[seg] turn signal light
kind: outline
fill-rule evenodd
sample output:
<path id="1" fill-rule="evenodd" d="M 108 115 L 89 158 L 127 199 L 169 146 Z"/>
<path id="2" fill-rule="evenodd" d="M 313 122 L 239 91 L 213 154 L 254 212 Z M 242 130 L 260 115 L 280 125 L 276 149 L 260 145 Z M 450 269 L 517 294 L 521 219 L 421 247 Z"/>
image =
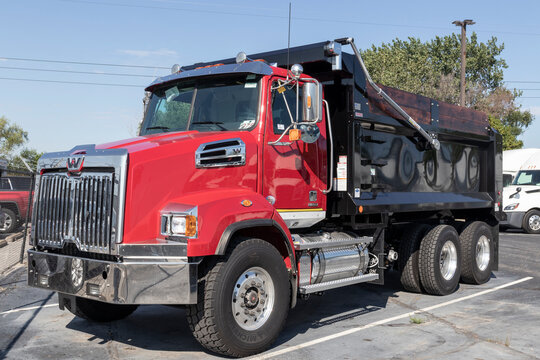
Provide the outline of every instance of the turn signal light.
<path id="1" fill-rule="evenodd" d="M 185 235 L 188 236 L 195 236 L 197 232 L 197 220 L 195 216 L 191 215 L 187 215 L 186 218 L 186 226 Z"/>
<path id="2" fill-rule="evenodd" d="M 301 133 L 300 129 L 290 129 L 289 134 L 289 141 L 295 141 L 300 140 L 301 134 Z"/>

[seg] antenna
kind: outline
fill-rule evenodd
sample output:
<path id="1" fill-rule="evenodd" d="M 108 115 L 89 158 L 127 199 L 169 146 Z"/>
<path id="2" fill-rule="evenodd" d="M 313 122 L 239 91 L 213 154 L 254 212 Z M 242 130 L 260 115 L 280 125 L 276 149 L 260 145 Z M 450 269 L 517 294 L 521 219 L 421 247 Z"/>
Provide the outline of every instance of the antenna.
<path id="1" fill-rule="evenodd" d="M 287 58 L 287 70 L 289 70 L 290 62 L 289 56 L 290 50 L 290 42 L 291 24 L 291 2 L 289 2 L 289 16 L 288 35 L 288 39 Z M 290 71 L 287 71 L 287 78 L 288 76 L 288 72 Z"/>

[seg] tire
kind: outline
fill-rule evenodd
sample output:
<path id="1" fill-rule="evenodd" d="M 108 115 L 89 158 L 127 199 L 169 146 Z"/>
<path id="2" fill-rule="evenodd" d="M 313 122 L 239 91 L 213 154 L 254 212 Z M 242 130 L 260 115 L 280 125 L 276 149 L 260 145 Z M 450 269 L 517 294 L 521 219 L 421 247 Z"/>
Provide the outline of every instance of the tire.
<path id="1" fill-rule="evenodd" d="M 77 317 L 96 322 L 110 322 L 120 320 L 125 318 L 132 314 L 138 307 L 138 305 L 132 305 L 112 304 L 79 297 L 75 297 L 74 300 L 67 304 L 66 308 Z"/>
<path id="2" fill-rule="evenodd" d="M 494 252 L 492 231 L 489 226 L 483 222 L 477 221 L 472 223 L 464 229 L 460 236 L 462 258 L 461 265 L 461 278 L 462 282 L 470 284 L 482 284 L 487 282 L 490 278 L 493 264 Z"/>
<path id="3" fill-rule="evenodd" d="M 268 243 L 259 239 L 244 239 L 229 248 L 225 256 L 208 269 L 205 275 L 200 278 L 198 292 L 199 300 L 197 304 L 188 306 L 187 311 L 188 324 L 194 336 L 202 346 L 213 352 L 234 357 L 242 357 L 260 353 L 272 345 L 283 327 L 287 316 L 290 303 L 290 286 L 288 272 L 282 257 L 275 247 Z M 252 313 L 247 316 L 241 309 Z M 270 303 L 272 306 L 268 312 Z M 257 313 L 257 309 L 263 310 Z"/>
<path id="4" fill-rule="evenodd" d="M 11 210 L 6 208 L 2 208 L 0 211 L 4 213 L 5 217 L 4 224 L 0 229 L 0 233 L 10 233 L 14 232 L 17 227 L 18 223 L 16 214 Z"/>
<path id="5" fill-rule="evenodd" d="M 419 271 L 421 283 L 427 293 L 433 295 L 446 295 L 454 292 L 457 288 L 460 280 L 461 264 L 461 248 L 458 235 L 455 229 L 449 225 L 438 225 L 430 231 L 427 234 L 422 240 L 420 245 L 419 260 Z"/>
<path id="6" fill-rule="evenodd" d="M 405 235 L 400 239 L 399 256 L 399 267 L 401 271 L 400 280 L 403 287 L 406 291 L 417 293 L 422 293 L 423 291 L 421 284 L 418 265 L 418 259 L 421 240 L 431 228 L 431 226 L 424 224 L 417 224 L 405 229 Z"/>
<path id="7" fill-rule="evenodd" d="M 529 233 L 530 234 L 540 234 L 540 211 L 538 210 L 533 209 L 526 213 L 523 219 L 523 222 L 522 226 L 525 232 Z"/>

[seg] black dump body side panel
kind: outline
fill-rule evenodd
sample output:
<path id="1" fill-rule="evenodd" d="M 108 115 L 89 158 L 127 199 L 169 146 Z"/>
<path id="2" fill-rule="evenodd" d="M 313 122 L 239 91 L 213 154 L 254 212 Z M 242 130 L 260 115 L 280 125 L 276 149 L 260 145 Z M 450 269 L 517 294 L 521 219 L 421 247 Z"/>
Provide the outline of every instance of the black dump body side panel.
<path id="1" fill-rule="evenodd" d="M 351 55 L 343 54 L 344 69 L 351 70 L 355 75 L 338 86 L 326 86 L 327 94 L 336 91 L 341 94 L 333 96 L 349 99 L 348 107 L 336 112 L 332 122 L 337 144 L 335 158 L 339 160 L 339 156 L 347 156 L 347 192 L 337 192 L 330 202 L 333 211 L 341 215 L 348 215 L 365 218 L 370 214 L 387 214 L 396 218 L 411 219 L 425 218 L 437 214 L 446 216 L 474 218 L 500 218 L 501 211 L 495 212 L 502 188 L 502 152 L 500 135 L 492 130 L 484 114 L 395 89 L 384 88 L 428 133 L 435 134 L 441 143 L 441 150 L 434 150 L 383 101 L 365 82 L 356 58 Z"/>

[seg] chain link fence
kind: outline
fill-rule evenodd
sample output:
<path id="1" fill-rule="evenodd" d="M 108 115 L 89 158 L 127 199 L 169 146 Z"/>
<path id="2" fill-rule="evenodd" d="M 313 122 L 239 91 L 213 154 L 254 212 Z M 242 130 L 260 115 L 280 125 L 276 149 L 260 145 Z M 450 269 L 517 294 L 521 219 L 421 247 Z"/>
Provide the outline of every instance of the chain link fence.
<path id="1" fill-rule="evenodd" d="M 35 178 L 35 174 L 28 171 L 22 171 L 18 169 L 10 169 L 0 163 L 0 277 L 2 277 L 10 271 L 15 265 L 24 263 L 26 259 L 26 251 L 30 236 L 31 228 L 31 208 Z"/>

